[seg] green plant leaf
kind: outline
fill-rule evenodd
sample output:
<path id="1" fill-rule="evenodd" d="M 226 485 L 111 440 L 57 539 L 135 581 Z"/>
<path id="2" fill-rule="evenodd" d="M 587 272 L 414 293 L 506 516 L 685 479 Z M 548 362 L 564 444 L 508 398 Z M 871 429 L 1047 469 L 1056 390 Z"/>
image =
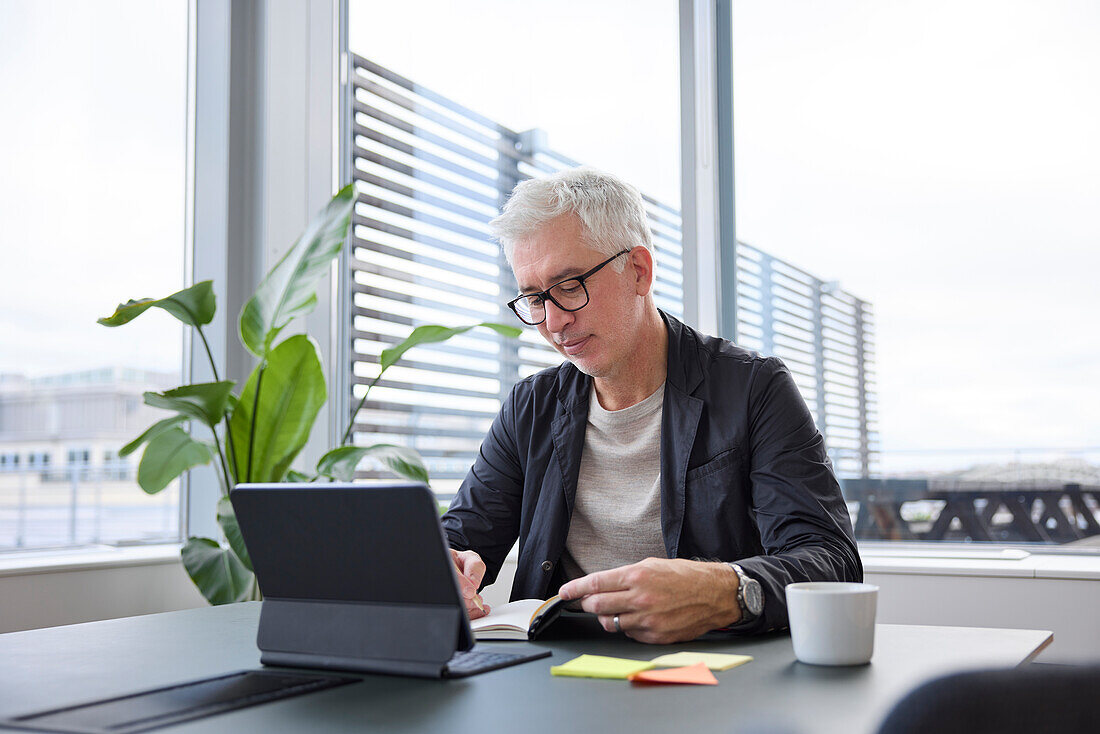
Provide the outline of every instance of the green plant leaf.
<path id="1" fill-rule="evenodd" d="M 380 356 L 380 366 L 383 371 L 391 366 L 401 358 L 406 351 L 420 344 L 446 341 L 454 336 L 478 327 L 489 328 L 505 337 L 516 338 L 522 334 L 522 329 L 501 324 L 489 322 L 482 323 L 459 327 L 448 327 L 437 325 L 426 325 L 415 328 L 405 340 L 393 347 L 383 350 Z"/>
<path id="2" fill-rule="evenodd" d="M 421 457 L 415 450 L 407 447 L 387 444 L 377 444 L 369 447 L 359 447 L 349 446 L 339 447 L 328 452 L 321 458 L 317 466 L 318 473 L 341 481 L 352 481 L 357 466 L 364 459 L 369 457 L 379 461 L 391 471 L 400 476 L 429 484 L 429 475 Z"/>
<path id="3" fill-rule="evenodd" d="M 293 469 L 292 469 L 287 472 L 286 481 L 298 483 L 310 483 L 315 481 L 318 477 L 315 475 L 306 474 Z"/>
<path id="4" fill-rule="evenodd" d="M 242 601 L 249 599 L 254 576 L 244 565 L 231 548 L 225 548 L 209 538 L 190 537 L 181 550 L 183 564 L 188 574 L 198 589 L 211 604 L 218 605 Z"/>
<path id="5" fill-rule="evenodd" d="M 162 420 L 154 424 L 135 439 L 118 450 L 118 457 L 126 457 L 143 444 L 151 440 L 164 431 L 177 425 L 189 419 L 184 415 L 177 415 Z"/>
<path id="6" fill-rule="evenodd" d="M 156 307 L 164 310 L 185 324 L 191 326 L 205 325 L 211 322 L 216 310 L 213 282 L 208 280 L 196 284 L 186 289 L 160 299 L 147 298 L 138 300 L 130 300 L 124 304 L 119 304 L 111 316 L 98 319 L 97 323 L 110 327 L 120 326 L 129 322 L 150 308 Z"/>
<path id="7" fill-rule="evenodd" d="M 222 497 L 217 504 L 217 520 L 225 535 L 230 547 L 247 570 L 254 571 L 239 525 L 235 516 L 235 512 L 229 497 Z"/>
<path id="8" fill-rule="evenodd" d="M 271 350 L 260 380 L 262 364 L 254 370 L 244 387 L 230 421 L 237 463 L 237 481 L 266 482 L 282 481 L 294 459 L 307 442 L 315 419 L 327 396 L 323 372 L 315 343 L 306 335 L 294 335 Z M 254 429 L 251 475 L 248 470 L 249 460 L 250 432 Z M 259 402 L 253 414 L 258 382 L 259 386 Z"/>
<path id="9" fill-rule="evenodd" d="M 191 438 L 187 433 L 178 427 L 171 427 L 150 440 L 139 463 L 137 479 L 140 487 L 148 494 L 155 494 L 163 489 L 184 471 L 193 467 L 208 463 L 212 456 L 208 446 Z"/>
<path id="10" fill-rule="evenodd" d="M 229 402 L 230 392 L 235 383 L 229 381 L 202 383 L 182 386 L 162 393 L 144 392 L 144 402 L 151 406 L 174 411 L 200 421 L 212 429 L 225 415 Z"/>
<path id="11" fill-rule="evenodd" d="M 322 212 L 310 222 L 299 239 L 267 275 L 242 310 L 240 317 L 240 337 L 245 347 L 259 358 L 267 357 L 278 334 L 293 318 L 306 314 L 316 305 L 317 299 L 314 290 L 317 281 L 329 271 L 330 263 L 341 250 L 346 239 L 356 198 L 354 184 L 349 184 L 337 193 Z"/>

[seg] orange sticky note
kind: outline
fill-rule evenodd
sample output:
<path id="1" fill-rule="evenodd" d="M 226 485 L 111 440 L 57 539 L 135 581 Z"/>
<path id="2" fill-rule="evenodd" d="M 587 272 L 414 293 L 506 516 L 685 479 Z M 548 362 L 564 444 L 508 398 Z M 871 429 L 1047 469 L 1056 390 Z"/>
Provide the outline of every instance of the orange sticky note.
<path id="1" fill-rule="evenodd" d="M 683 667 L 655 670 L 646 670 L 629 675 L 628 679 L 635 682 L 652 683 L 679 684 L 717 685 L 718 681 L 705 663 L 701 662 L 694 665 Z"/>

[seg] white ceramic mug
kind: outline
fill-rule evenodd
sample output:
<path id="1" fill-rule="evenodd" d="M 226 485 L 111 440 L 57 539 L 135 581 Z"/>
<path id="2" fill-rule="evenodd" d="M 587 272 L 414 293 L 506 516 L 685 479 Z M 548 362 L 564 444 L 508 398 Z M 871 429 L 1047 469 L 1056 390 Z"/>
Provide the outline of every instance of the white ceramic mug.
<path id="1" fill-rule="evenodd" d="M 874 630 L 878 587 L 872 584 L 840 582 L 804 582 L 786 585 L 789 622 L 795 655 L 800 662 L 817 665 L 857 665 L 869 662 L 873 654 Z"/>

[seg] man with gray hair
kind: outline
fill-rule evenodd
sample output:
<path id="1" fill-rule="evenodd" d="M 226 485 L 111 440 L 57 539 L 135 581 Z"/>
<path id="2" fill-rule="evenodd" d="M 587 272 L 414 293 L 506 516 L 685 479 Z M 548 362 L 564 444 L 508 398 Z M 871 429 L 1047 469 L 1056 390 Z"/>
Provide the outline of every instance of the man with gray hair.
<path id="1" fill-rule="evenodd" d="M 583 167 L 519 183 L 492 228 L 513 268 L 520 294 L 508 304 L 522 322 L 534 327 L 567 361 L 518 382 L 501 409 L 443 522 L 471 619 L 487 613 L 477 591 L 495 579 L 511 547 L 519 540 L 519 560 L 510 598 L 546 598 L 556 593 L 597 615 L 603 627 L 652 644 L 684 641 L 718 628 L 751 633 L 787 627 L 784 586 L 797 581 L 863 580 L 849 516 L 820 433 L 783 362 L 699 333 L 657 308 L 653 297 L 655 261 L 644 205 L 636 189 L 607 173 Z"/>

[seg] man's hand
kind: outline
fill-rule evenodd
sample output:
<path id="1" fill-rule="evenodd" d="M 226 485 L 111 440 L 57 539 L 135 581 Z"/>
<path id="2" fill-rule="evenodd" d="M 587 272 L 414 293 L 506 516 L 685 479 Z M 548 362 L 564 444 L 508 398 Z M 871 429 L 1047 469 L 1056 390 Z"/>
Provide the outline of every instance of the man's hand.
<path id="1" fill-rule="evenodd" d="M 706 632 L 739 622 L 741 616 L 736 597 L 739 580 L 735 571 L 725 564 L 675 559 L 649 558 L 638 563 L 587 575 L 569 582 L 561 587 L 559 594 L 565 600 L 581 599 L 581 609 L 596 614 L 605 630 L 615 631 L 614 616 L 618 615 L 620 628 L 628 636 L 642 642 L 663 644 L 692 640 Z"/>
<path id="2" fill-rule="evenodd" d="M 486 616 L 490 610 L 489 606 L 483 602 L 477 590 L 480 586 L 486 570 L 485 564 L 477 553 L 473 551 L 458 551 L 451 549 L 451 555 L 468 616 L 471 620 Z"/>

